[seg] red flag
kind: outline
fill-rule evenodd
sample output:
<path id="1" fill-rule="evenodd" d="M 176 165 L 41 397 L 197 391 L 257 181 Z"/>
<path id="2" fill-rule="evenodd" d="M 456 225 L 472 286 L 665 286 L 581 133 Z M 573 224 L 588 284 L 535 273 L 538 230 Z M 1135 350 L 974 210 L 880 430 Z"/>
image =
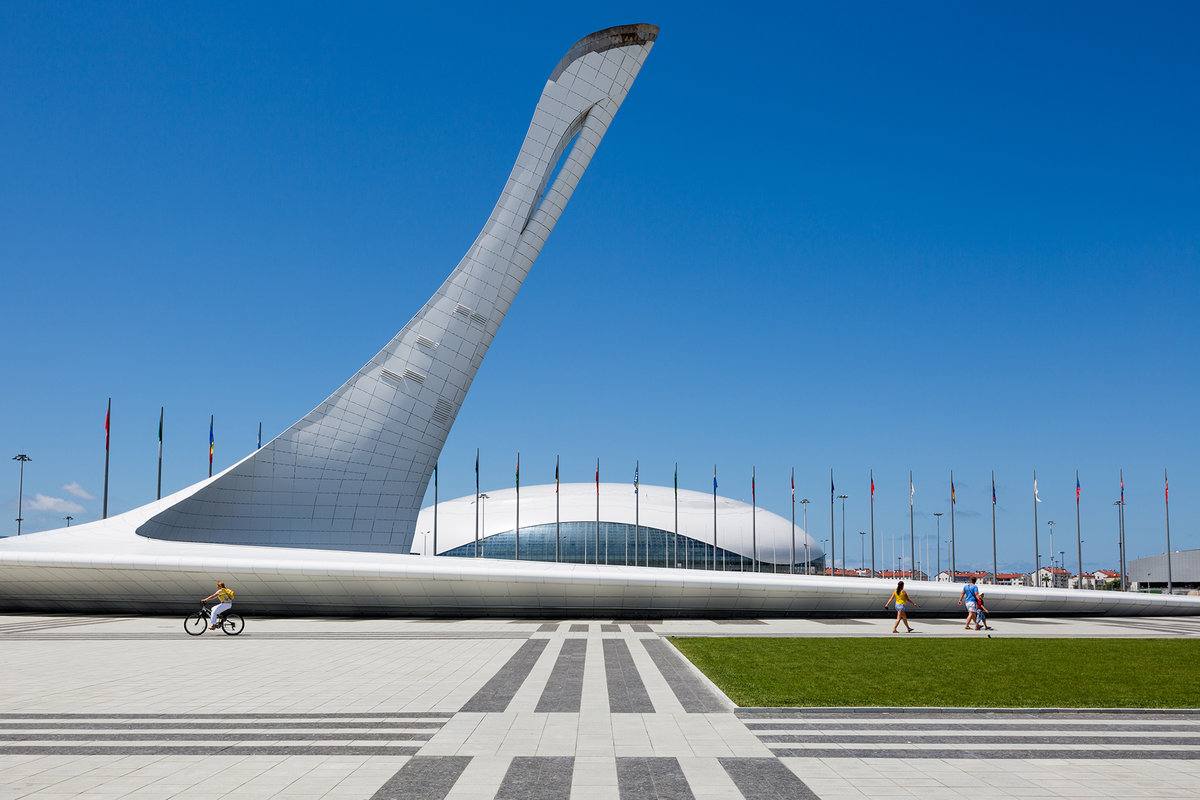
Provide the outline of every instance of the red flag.
<path id="1" fill-rule="evenodd" d="M 873 500 L 875 491 L 875 485 L 873 481 L 873 477 L 872 476 L 870 487 L 871 501 L 873 504 Z"/>
<path id="2" fill-rule="evenodd" d="M 105 430 L 106 432 L 106 452 L 109 451 L 110 425 L 110 411 L 106 410 Z"/>

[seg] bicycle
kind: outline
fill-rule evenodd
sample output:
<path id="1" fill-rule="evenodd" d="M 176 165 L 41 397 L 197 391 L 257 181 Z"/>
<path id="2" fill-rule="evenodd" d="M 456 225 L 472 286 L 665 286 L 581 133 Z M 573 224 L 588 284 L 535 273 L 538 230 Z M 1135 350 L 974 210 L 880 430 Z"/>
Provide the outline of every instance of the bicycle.
<path id="1" fill-rule="evenodd" d="M 190 635 L 199 636 L 206 632 L 209 627 L 210 612 L 209 607 L 202 603 L 199 611 L 186 617 L 184 621 L 184 631 Z M 221 630 L 227 635 L 235 636 L 241 633 L 244 628 L 244 620 L 241 615 L 229 609 L 218 616 L 218 623 Z"/>

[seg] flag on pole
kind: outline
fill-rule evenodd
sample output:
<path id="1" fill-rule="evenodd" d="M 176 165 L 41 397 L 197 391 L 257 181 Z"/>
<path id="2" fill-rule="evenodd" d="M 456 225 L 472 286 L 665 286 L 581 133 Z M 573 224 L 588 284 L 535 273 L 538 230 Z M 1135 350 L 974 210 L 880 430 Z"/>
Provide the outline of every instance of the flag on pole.
<path id="1" fill-rule="evenodd" d="M 952 505 L 956 505 L 956 499 L 955 488 L 954 483 L 952 478 L 951 483 L 951 493 Z"/>
<path id="2" fill-rule="evenodd" d="M 209 454 L 210 460 L 210 472 L 212 467 L 215 445 L 214 429 L 213 418 L 210 417 L 210 450 Z"/>
<path id="3" fill-rule="evenodd" d="M 676 462 L 674 473 L 674 494 L 677 500 L 678 494 L 678 468 Z"/>
<path id="4" fill-rule="evenodd" d="M 556 495 L 559 491 L 559 459 L 556 455 L 555 481 L 556 483 Z"/>
<path id="5" fill-rule="evenodd" d="M 717 475 L 716 471 L 716 467 L 714 464 L 713 487 L 714 495 L 717 491 L 718 487 Z"/>
<path id="6" fill-rule="evenodd" d="M 110 409 L 106 411 L 105 430 L 106 432 L 106 452 L 110 451 L 109 450 L 110 438 Z"/>
<path id="7" fill-rule="evenodd" d="M 835 496 L 835 486 L 832 473 L 831 469 L 831 504 Z"/>
<path id="8" fill-rule="evenodd" d="M 996 494 L 994 480 L 994 474 L 992 480 L 992 500 L 994 507 L 996 504 Z"/>
<path id="9" fill-rule="evenodd" d="M 794 504 L 795 499 L 794 472 L 794 470 L 791 477 L 791 497 Z"/>
<path id="10" fill-rule="evenodd" d="M 1077 506 L 1080 502 L 1081 484 L 1077 475 L 1077 483 L 1076 492 Z"/>
<path id="11" fill-rule="evenodd" d="M 756 502 L 756 497 L 755 478 L 752 473 L 752 502 Z"/>
<path id="12" fill-rule="evenodd" d="M 599 488 L 600 484 L 599 477 L 599 459 L 597 459 L 597 463 L 595 477 L 597 496 L 599 495 Z"/>
<path id="13" fill-rule="evenodd" d="M 1124 503 L 1124 492 L 1123 477 L 1123 473 L 1120 478 L 1120 500 L 1123 505 Z"/>
<path id="14" fill-rule="evenodd" d="M 160 407 L 160 420 L 158 429 L 158 433 L 159 451 L 161 456 L 162 443 L 163 441 L 163 421 L 164 409 Z"/>
<path id="15" fill-rule="evenodd" d="M 516 461 L 515 480 L 516 489 L 519 491 L 519 454 L 518 452 Z"/>
<path id="16" fill-rule="evenodd" d="M 639 466 L 635 462 L 634 490 L 634 494 L 638 494 L 639 475 Z"/>
<path id="17" fill-rule="evenodd" d="M 910 475 L 910 508 L 913 506 L 915 493 L 915 488 L 912 479 Z"/>
<path id="18" fill-rule="evenodd" d="M 1169 504 L 1169 485 L 1166 473 L 1164 469 L 1164 502 Z"/>
<path id="19" fill-rule="evenodd" d="M 872 504 L 874 502 L 875 486 L 873 479 L 873 474 L 870 480 L 870 500 Z"/>
<path id="20" fill-rule="evenodd" d="M 1035 502 L 1042 502 L 1038 492 L 1038 488 L 1036 478 L 1034 480 L 1034 484 Z"/>

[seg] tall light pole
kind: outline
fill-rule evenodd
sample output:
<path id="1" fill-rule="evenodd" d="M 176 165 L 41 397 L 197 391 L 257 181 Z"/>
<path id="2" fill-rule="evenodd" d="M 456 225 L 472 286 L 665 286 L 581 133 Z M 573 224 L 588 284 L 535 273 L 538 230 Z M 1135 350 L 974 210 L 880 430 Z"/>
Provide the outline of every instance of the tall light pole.
<path id="1" fill-rule="evenodd" d="M 864 572 L 866 570 L 865 555 L 865 538 L 868 532 L 864 531 L 860 531 L 860 558 L 861 568 Z"/>
<path id="2" fill-rule="evenodd" d="M 487 536 L 486 529 L 486 505 L 485 501 L 489 499 L 489 495 L 485 493 L 480 493 L 478 496 L 481 522 L 480 526 L 482 534 L 478 541 L 486 541 Z"/>
<path id="3" fill-rule="evenodd" d="M 807 530 L 807 505 L 811 502 L 807 497 L 799 501 L 802 505 L 803 515 L 803 527 L 805 534 L 805 574 L 811 574 L 811 566 L 809 558 L 809 534 Z"/>
<path id="4" fill-rule="evenodd" d="M 845 534 L 845 501 L 849 496 L 846 494 L 842 494 L 837 497 L 842 500 L 842 535 L 843 571 L 846 572 L 847 557 L 846 553 Z"/>
<path id="5" fill-rule="evenodd" d="M 1055 551 L 1053 549 L 1053 526 L 1056 524 L 1054 520 L 1048 520 L 1046 523 L 1049 529 L 1049 541 L 1050 547 L 1049 552 L 1051 571 L 1051 578 L 1053 582 L 1054 572 L 1053 574 L 1054 562 L 1053 555 Z"/>
<path id="6" fill-rule="evenodd" d="M 1118 500 L 1113 503 L 1117 508 L 1118 512 L 1119 556 L 1119 567 L 1120 571 L 1119 582 L 1121 591 L 1126 591 L 1125 574 L 1125 550 L 1124 545 L 1123 500 Z"/>
<path id="7" fill-rule="evenodd" d="M 822 542 L 823 550 L 823 554 L 828 553 L 828 545 L 831 539 L 823 539 Z M 830 566 L 830 575 L 833 576 L 832 568 Z"/>
<path id="8" fill-rule="evenodd" d="M 31 461 L 32 459 L 22 452 L 11 459 L 19 461 L 19 484 L 18 507 L 18 516 L 15 521 L 17 522 L 17 536 L 21 535 L 21 527 L 23 519 L 23 471 L 24 463 Z"/>
<path id="9" fill-rule="evenodd" d="M 940 527 L 940 518 L 944 512 L 934 512 L 934 515 L 937 521 L 937 571 L 940 575 L 940 554 L 941 550 Z"/>
<path id="10" fill-rule="evenodd" d="M 70 526 L 70 524 L 74 517 L 70 515 L 67 515 L 64 519 L 66 520 L 68 529 Z"/>

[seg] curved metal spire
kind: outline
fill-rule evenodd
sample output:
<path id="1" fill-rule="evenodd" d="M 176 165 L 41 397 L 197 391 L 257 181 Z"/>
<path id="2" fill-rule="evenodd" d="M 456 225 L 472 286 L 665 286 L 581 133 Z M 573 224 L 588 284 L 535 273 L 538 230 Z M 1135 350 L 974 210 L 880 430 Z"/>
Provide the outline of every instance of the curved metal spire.
<path id="1" fill-rule="evenodd" d="M 581 39 L 568 52 L 545 85 L 510 176 L 488 220 L 468 252 L 430 300 L 381 351 L 324 402 L 269 443 L 137 528 L 142 536 L 177 540 L 349 550 L 409 552 L 422 497 L 441 449 L 475 375 L 507 311 L 651 49 L 659 29 L 653 25 L 627 25 L 603 30 Z"/>

